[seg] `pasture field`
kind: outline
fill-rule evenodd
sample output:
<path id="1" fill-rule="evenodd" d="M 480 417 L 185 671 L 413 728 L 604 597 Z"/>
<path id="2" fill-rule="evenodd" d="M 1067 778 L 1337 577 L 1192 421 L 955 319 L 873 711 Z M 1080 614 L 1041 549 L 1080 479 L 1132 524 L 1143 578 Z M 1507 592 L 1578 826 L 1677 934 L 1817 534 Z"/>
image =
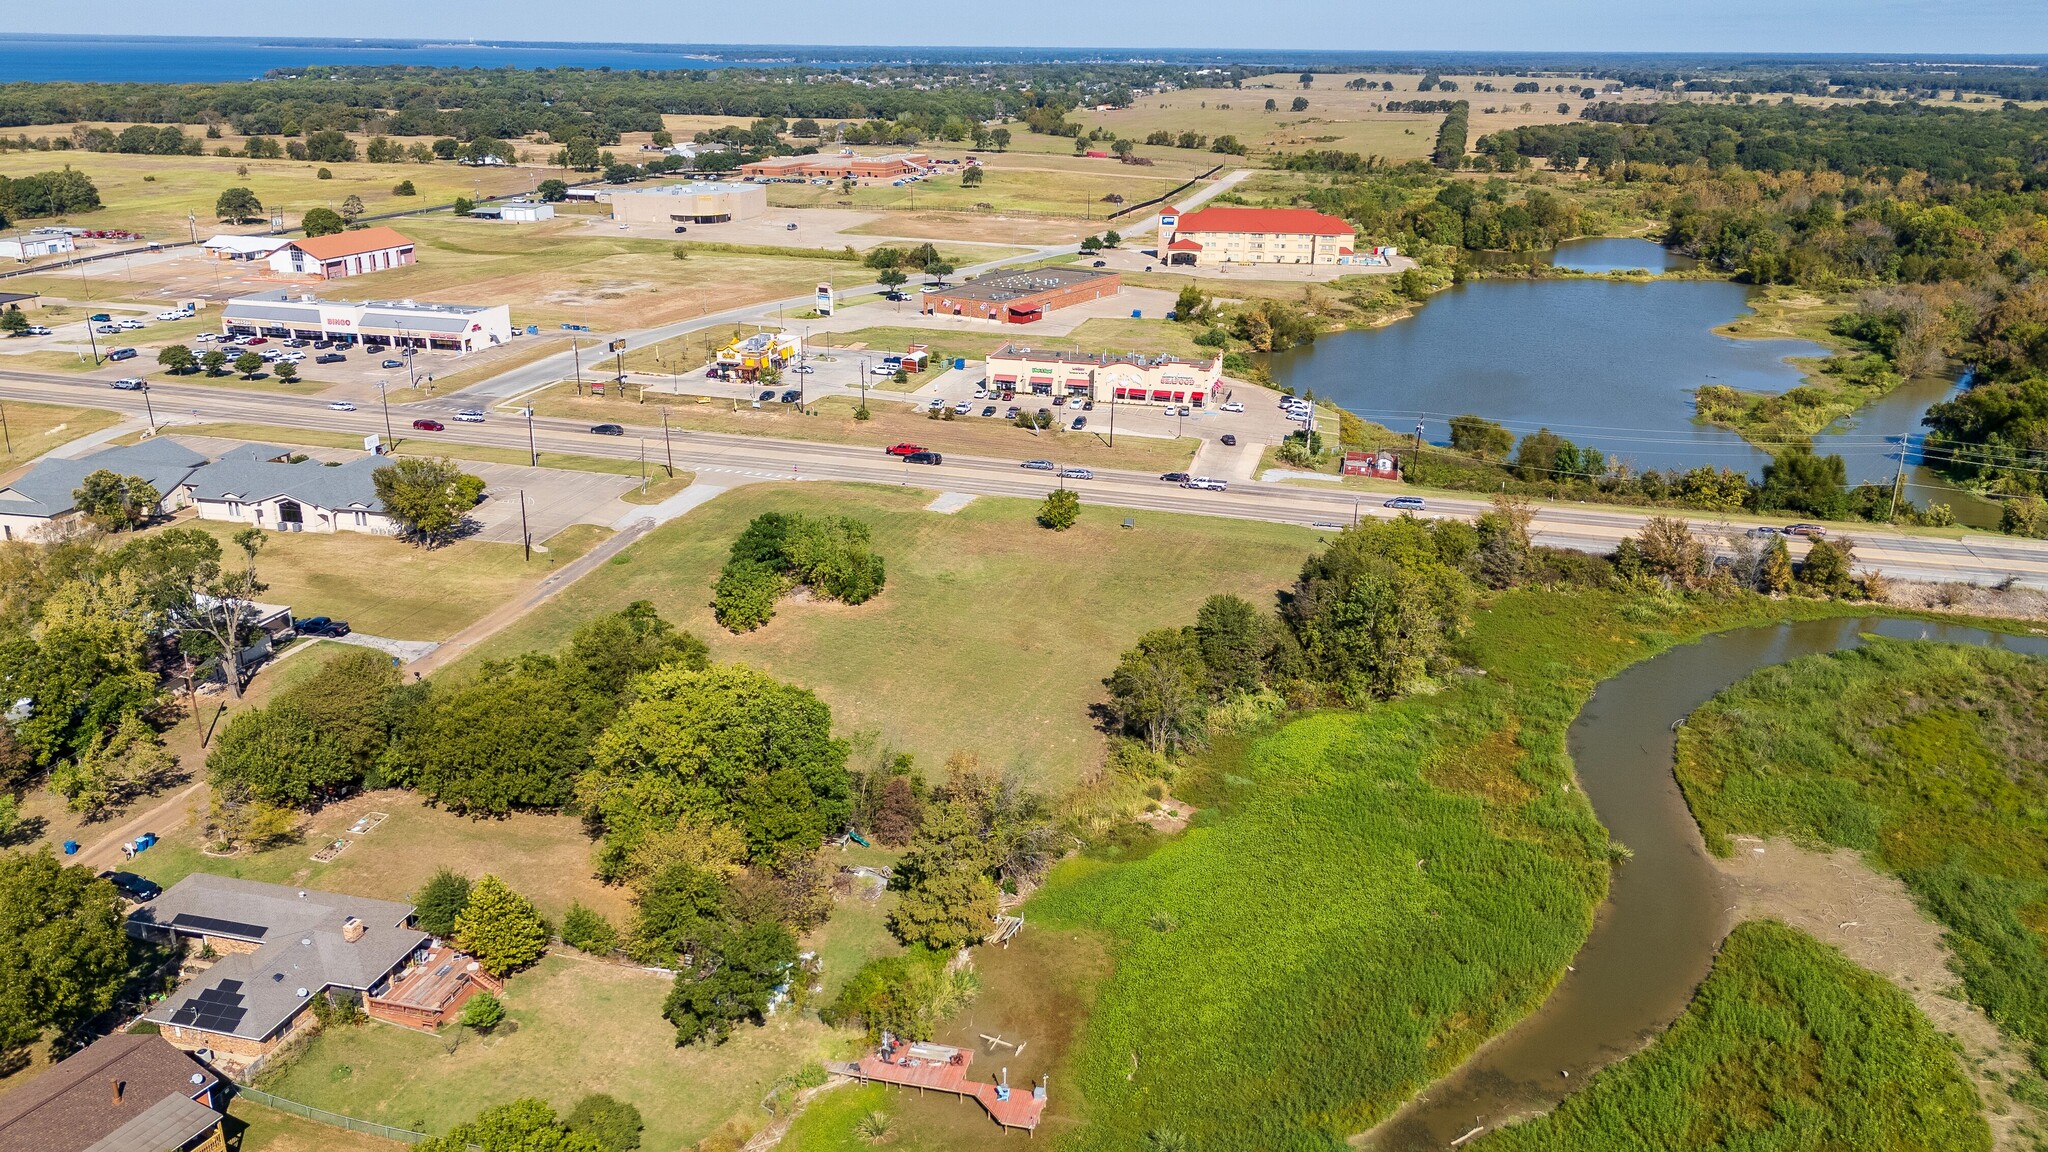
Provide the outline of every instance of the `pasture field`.
<path id="1" fill-rule="evenodd" d="M 1119 653 L 1144 631 L 1187 619 L 1211 593 L 1234 592 L 1262 605 L 1297 574 L 1316 537 L 1305 529 L 1263 523 L 1147 513 L 1127 532 L 1117 509 L 1084 506 L 1078 527 L 1057 535 L 1035 526 L 1035 501 L 983 497 L 953 515 L 925 512 L 930 492 L 840 484 L 761 485 L 738 489 L 647 535 L 569 595 L 550 601 L 464 657 L 467 664 L 560 644 L 583 620 L 640 599 L 652 600 L 664 617 L 708 641 L 713 660 L 746 664 L 815 690 L 831 707 L 840 733 L 875 733 L 878 746 L 912 752 L 934 774 L 950 753 L 962 749 L 1001 769 L 1014 769 L 1049 796 L 1060 796 L 1100 760 L 1103 743 L 1087 715 Z M 755 515 L 770 510 L 851 516 L 870 524 L 876 551 L 887 561 L 887 588 L 864 606 L 785 600 L 771 624 L 754 633 L 733 636 L 715 623 L 709 611 L 710 590 L 733 539 Z"/>
<path id="2" fill-rule="evenodd" d="M 120 423 L 123 417 L 113 412 L 91 408 L 9 401 L 0 405 L 0 412 L 4 412 L 5 434 L 0 437 L 0 475 L 4 475 L 69 442 Z"/>
<path id="3" fill-rule="evenodd" d="M 1707 703 L 1679 731 L 1678 778 L 1710 848 L 1727 855 L 1734 833 L 1775 834 L 1860 852 L 1874 866 L 1897 875 L 1928 913 L 1948 929 L 1964 992 L 2009 1034 L 2040 1051 L 2048 1042 L 2048 959 L 2039 944 L 2048 879 L 2039 847 L 2048 836 L 2048 815 L 2037 802 L 2048 773 L 2043 710 L 2048 710 L 2048 662 L 1996 649 L 1871 639 L 1859 650 L 1815 656 L 1759 671 Z"/>
<path id="4" fill-rule="evenodd" d="M 1493 1132 L 1470 1145 L 1485 1152 L 1549 1152 L 1593 1148 L 1616 1152 L 1638 1152 L 1685 1147 L 1834 1147 L 1886 1152 L 1939 1148 L 1959 1152 L 1987 1152 L 1993 1145 L 1978 1099 L 1947 1040 L 1904 993 L 1813 938 L 1774 921 L 1751 921 L 1734 929 L 1686 1013 L 1647 1050 L 1604 1071 L 1550 1114 Z"/>
<path id="5" fill-rule="evenodd" d="M 1085 159 L 1086 169 L 1055 163 L 1049 158 L 984 154 L 984 181 L 979 187 L 965 187 L 957 172 L 897 187 L 887 184 L 863 185 L 844 195 L 838 185 L 769 184 L 770 205 L 777 207 L 839 207 L 857 210 L 898 209 L 914 212 L 980 211 L 991 213 L 1015 212 L 1103 221 L 1122 205 L 1104 199 L 1115 194 L 1131 204 L 1162 196 L 1208 166 L 1187 168 L 1179 175 L 1153 167 L 1124 165 L 1112 159 Z M 978 239 L 1007 240 L 1011 237 L 993 230 Z"/>

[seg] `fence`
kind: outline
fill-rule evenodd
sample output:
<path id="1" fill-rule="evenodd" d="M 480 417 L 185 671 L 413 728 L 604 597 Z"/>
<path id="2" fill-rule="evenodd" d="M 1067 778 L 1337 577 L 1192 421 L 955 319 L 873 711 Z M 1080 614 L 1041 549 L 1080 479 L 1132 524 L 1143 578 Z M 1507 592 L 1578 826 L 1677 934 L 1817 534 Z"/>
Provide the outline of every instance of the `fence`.
<path id="1" fill-rule="evenodd" d="M 271 1108 L 303 1117 L 317 1122 L 408 1144 L 415 1144 L 427 1139 L 427 1134 L 362 1120 L 316 1108 L 250 1087 L 236 1086 L 234 1094 Z"/>
<path id="2" fill-rule="evenodd" d="M 1195 177 L 1162 195 L 1143 202 L 1122 207 L 1107 218 L 1112 221 L 1118 218 L 1162 203 L 1174 198 L 1203 181 L 1211 178 L 1221 171 L 1225 165 L 1217 165 L 1207 172 Z"/>

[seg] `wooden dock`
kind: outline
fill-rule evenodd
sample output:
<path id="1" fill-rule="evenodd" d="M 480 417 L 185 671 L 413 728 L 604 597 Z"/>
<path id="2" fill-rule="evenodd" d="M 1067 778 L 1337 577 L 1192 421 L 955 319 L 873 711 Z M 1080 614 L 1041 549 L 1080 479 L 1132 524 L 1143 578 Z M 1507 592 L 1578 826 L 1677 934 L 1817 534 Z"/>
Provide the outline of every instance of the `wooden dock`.
<path id="1" fill-rule="evenodd" d="M 895 1062 L 886 1061 L 873 1052 L 855 1064 L 841 1066 L 849 1074 L 865 1082 L 875 1082 L 969 1097 L 979 1102 L 992 1119 L 1005 1129 L 1036 1130 L 1047 1100 L 1028 1087 L 1012 1087 L 1007 1100 L 998 1099 L 998 1085 L 967 1079 L 975 1052 L 967 1049 L 950 1049 L 949 1059 L 928 1059 L 914 1053 L 934 1050 L 936 1046 L 911 1045 L 901 1050 Z"/>

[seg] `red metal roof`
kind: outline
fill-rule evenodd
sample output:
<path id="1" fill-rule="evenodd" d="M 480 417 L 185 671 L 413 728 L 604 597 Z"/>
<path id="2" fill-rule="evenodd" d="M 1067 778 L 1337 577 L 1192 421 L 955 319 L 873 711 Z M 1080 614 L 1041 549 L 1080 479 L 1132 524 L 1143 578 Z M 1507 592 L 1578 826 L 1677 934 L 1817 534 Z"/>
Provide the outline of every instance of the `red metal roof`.
<path id="1" fill-rule="evenodd" d="M 326 262 L 390 248 L 412 247 L 414 243 L 390 227 L 377 226 L 369 228 L 298 240 L 291 244 L 319 261 Z"/>
<path id="2" fill-rule="evenodd" d="M 1191 240 L 1177 240 L 1168 245 L 1169 251 L 1200 251 L 1202 247 L 1201 243 Z"/>
<path id="3" fill-rule="evenodd" d="M 1355 235 L 1355 229 L 1343 219 L 1309 209 L 1295 208 L 1282 209 L 1223 206 L 1201 209 L 1180 217 L 1176 225 L 1177 233 L 1241 233 L 1304 234 L 1350 238 Z"/>

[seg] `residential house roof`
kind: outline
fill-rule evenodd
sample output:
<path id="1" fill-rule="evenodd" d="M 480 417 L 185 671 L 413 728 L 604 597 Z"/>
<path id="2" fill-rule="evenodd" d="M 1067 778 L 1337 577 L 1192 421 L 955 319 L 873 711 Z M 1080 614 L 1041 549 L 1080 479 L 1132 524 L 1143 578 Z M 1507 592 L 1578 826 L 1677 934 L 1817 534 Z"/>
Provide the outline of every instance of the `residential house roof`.
<path id="1" fill-rule="evenodd" d="M 101 470 L 143 477 L 165 498 L 186 482 L 194 470 L 207 462 L 205 456 L 171 439 L 157 437 L 129 446 L 110 447 L 75 459 L 45 457 L 5 488 L 0 488 L 0 513 L 54 518 L 74 509 L 74 494 L 88 475 Z"/>
<path id="2" fill-rule="evenodd" d="M 206 249 L 256 255 L 266 255 L 289 242 L 286 237 L 256 235 L 220 234 L 212 237 L 201 246 Z"/>
<path id="3" fill-rule="evenodd" d="M 377 495 L 373 475 L 390 461 L 368 455 L 336 466 L 310 461 L 294 464 L 273 462 L 282 451 L 263 445 L 248 453 L 231 452 L 216 462 L 191 473 L 192 499 L 203 502 L 233 501 L 251 503 L 273 498 L 287 498 L 319 509 L 383 511 L 383 503 Z"/>
<path id="4" fill-rule="evenodd" d="M 392 228 L 378 226 L 317 237 L 311 237 L 293 241 L 289 246 L 303 251 L 317 260 L 325 262 L 387 249 L 413 246 L 413 242 Z"/>
<path id="5" fill-rule="evenodd" d="M 1201 209 L 1180 215 L 1174 227 L 1176 233 L 1258 233 L 1353 237 L 1356 231 L 1352 225 L 1341 218 L 1304 208 L 1261 208 L 1230 206 L 1221 206 Z"/>
<path id="6" fill-rule="evenodd" d="M 258 944 L 256 951 L 230 954 L 144 1015 L 151 1022 L 258 1040 L 269 1037 L 295 1017 L 313 995 L 330 986 L 370 991 L 430 937 L 405 925 L 413 910 L 408 904 L 306 890 L 195 872 L 129 916 L 131 926 L 160 928 L 184 935 L 208 935 Z M 344 927 L 352 918 L 366 929 L 351 941 Z"/>
<path id="7" fill-rule="evenodd" d="M 0 1099 L 0 1147 L 57 1152 L 152 1152 L 176 1149 L 220 1119 L 218 1114 L 193 1100 L 216 1085 L 219 1079 L 203 1064 L 158 1036 L 121 1033 L 103 1038 Z M 122 1084 L 120 1103 L 113 1102 L 113 1081 Z"/>

